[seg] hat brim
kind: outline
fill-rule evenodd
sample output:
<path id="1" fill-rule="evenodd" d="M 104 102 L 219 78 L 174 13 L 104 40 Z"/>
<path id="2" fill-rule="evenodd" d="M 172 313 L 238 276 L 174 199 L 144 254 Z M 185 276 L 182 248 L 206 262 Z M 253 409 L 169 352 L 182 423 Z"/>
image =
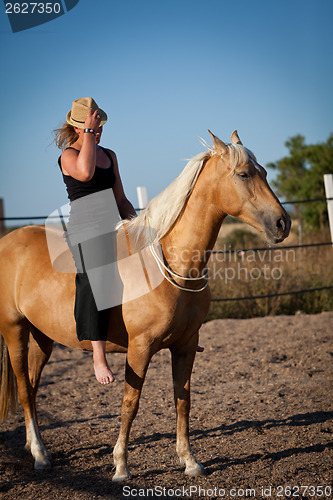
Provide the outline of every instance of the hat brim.
<path id="1" fill-rule="evenodd" d="M 74 120 L 71 116 L 71 109 L 67 114 L 66 119 L 67 123 L 77 128 L 84 129 L 85 127 L 85 122 L 79 122 Z M 102 126 L 106 123 L 107 119 L 107 114 L 101 109 L 99 109 L 99 114 L 101 118 L 100 126 Z"/>

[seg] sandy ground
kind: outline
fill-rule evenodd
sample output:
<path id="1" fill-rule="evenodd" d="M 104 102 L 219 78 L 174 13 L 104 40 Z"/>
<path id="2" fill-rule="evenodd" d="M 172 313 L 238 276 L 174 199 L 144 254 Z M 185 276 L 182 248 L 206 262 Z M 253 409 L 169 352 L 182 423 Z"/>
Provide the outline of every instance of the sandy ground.
<path id="1" fill-rule="evenodd" d="M 134 478 L 122 485 L 112 483 L 112 451 L 120 425 L 120 411 L 124 374 L 124 355 L 109 355 L 117 380 L 111 387 L 101 387 L 94 379 L 90 354 L 71 350 L 57 345 L 43 374 L 38 401 L 39 420 L 44 442 L 53 456 L 53 468 L 45 471 L 34 471 L 32 457 L 24 450 L 25 434 L 22 408 L 0 426 L 0 499 L 81 499 L 104 498 L 110 499 L 139 498 L 331 498 L 330 489 L 331 480 L 333 439 L 332 378 L 333 347 L 332 342 L 333 312 L 316 315 L 279 316 L 244 320 L 218 320 L 205 324 L 201 330 L 200 343 L 206 347 L 205 352 L 197 355 L 192 380 L 191 443 L 196 456 L 205 466 L 207 476 L 195 478 L 185 476 L 175 453 L 175 414 L 173 403 L 170 358 L 168 350 L 158 353 L 152 360 L 143 392 L 139 412 L 132 429 L 129 450 L 129 466 Z"/>

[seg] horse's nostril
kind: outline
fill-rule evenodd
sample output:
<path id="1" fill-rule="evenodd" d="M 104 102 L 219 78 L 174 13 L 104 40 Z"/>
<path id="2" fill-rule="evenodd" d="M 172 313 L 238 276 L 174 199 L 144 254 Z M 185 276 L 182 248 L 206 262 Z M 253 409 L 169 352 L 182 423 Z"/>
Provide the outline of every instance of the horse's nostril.
<path id="1" fill-rule="evenodd" d="M 283 218 L 279 218 L 276 223 L 276 226 L 278 230 L 280 230 L 284 231 L 286 226 L 284 221 Z"/>

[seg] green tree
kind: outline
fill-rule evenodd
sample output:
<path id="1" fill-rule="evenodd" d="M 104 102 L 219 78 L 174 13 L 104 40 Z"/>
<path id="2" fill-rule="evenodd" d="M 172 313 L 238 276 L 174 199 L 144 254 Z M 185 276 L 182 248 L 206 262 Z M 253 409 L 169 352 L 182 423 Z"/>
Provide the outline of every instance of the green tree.
<path id="1" fill-rule="evenodd" d="M 333 173 L 333 133 L 331 133 L 326 142 L 306 146 L 305 139 L 302 135 L 297 135 L 287 140 L 285 144 L 289 151 L 289 155 L 273 163 L 269 163 L 267 166 L 277 171 L 277 175 L 272 184 L 278 190 L 278 195 L 283 197 L 287 200 L 300 200 L 320 198 L 325 198 L 325 193 L 323 175 Z M 300 217 L 307 228 L 318 228 L 322 229 L 327 222 L 327 205 L 325 201 L 298 204 L 294 205 L 295 214 L 299 219 Z"/>

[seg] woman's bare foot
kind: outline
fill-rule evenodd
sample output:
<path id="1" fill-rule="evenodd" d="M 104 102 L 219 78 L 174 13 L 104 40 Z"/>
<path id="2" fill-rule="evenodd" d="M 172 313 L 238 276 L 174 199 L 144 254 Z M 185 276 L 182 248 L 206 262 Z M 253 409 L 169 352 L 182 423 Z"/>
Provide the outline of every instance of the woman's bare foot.
<path id="1" fill-rule="evenodd" d="M 93 354 L 94 368 L 96 379 L 103 385 L 112 383 L 115 380 L 112 372 L 107 362 L 105 353 L 105 349 L 106 341 L 92 341 L 93 350 Z"/>
<path id="2" fill-rule="evenodd" d="M 94 368 L 95 374 L 97 381 L 104 385 L 111 383 L 114 381 L 114 377 L 112 372 L 106 360 L 103 361 L 105 362 L 96 362 L 94 358 Z"/>

